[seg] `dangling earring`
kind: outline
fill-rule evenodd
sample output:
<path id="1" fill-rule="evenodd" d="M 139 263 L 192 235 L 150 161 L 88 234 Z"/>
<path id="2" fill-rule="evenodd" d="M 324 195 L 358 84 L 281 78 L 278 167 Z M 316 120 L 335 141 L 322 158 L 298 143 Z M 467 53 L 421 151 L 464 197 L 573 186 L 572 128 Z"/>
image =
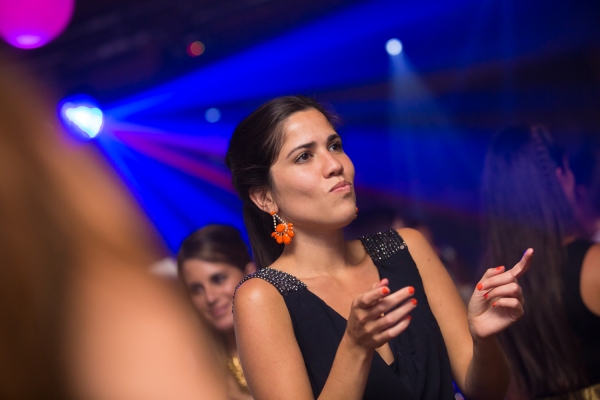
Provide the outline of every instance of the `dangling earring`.
<path id="1" fill-rule="evenodd" d="M 359 212 L 358 207 L 356 207 L 356 209 L 355 218 L 353 219 L 357 219 L 358 215 L 358 210 Z"/>
<path id="2" fill-rule="evenodd" d="M 277 242 L 279 244 L 290 244 L 294 236 L 293 225 L 292 223 L 285 223 L 285 221 L 277 215 L 275 211 L 271 211 L 270 214 L 273 218 L 274 226 L 274 231 L 271 235 Z M 277 220 L 281 221 L 278 225 Z"/>

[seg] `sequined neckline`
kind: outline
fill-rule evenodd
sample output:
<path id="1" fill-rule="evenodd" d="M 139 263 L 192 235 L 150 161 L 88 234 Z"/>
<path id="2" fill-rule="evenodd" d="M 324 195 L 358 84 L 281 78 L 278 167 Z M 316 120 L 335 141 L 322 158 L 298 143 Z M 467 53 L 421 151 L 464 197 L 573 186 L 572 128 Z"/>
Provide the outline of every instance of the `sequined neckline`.
<path id="1" fill-rule="evenodd" d="M 401 237 L 396 230 L 390 228 L 390 230 L 370 235 L 361 236 L 359 238 L 367 252 L 374 262 L 386 260 L 390 258 L 397 253 L 407 248 L 405 241 Z"/>
<path id="2" fill-rule="evenodd" d="M 240 286 L 249 279 L 258 278 L 262 279 L 270 283 L 278 290 L 281 295 L 285 295 L 293 291 L 297 291 L 301 289 L 307 289 L 307 285 L 292 275 L 283 271 L 267 267 L 248 275 L 242 279 L 235 289 L 233 298 L 235 302 L 235 294 Z M 232 302 L 232 314 L 234 310 L 234 305 Z"/>
<path id="3" fill-rule="evenodd" d="M 272 268 L 268 267 L 259 270 L 247 276 L 237 285 L 236 290 L 246 281 L 253 278 L 260 278 L 267 281 L 277 288 L 280 293 L 284 295 L 291 291 L 297 291 L 300 289 L 306 289 L 307 285 L 291 274 Z"/>

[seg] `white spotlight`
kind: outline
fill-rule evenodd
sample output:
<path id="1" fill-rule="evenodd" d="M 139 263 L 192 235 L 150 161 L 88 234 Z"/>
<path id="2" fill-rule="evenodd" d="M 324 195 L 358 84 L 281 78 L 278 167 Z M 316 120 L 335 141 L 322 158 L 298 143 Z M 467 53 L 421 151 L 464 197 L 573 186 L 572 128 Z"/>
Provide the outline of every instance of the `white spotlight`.
<path id="1" fill-rule="evenodd" d="M 86 139 L 91 139 L 97 136 L 101 130 L 103 125 L 103 113 L 94 102 L 87 99 L 75 99 L 63 102 L 60 108 L 60 116 L 68 127 L 73 131 Z"/>
<path id="2" fill-rule="evenodd" d="M 219 109 L 215 108 L 209 108 L 205 113 L 205 118 L 208 122 L 213 123 L 217 122 L 219 121 L 221 117 L 221 113 Z"/>
<path id="3" fill-rule="evenodd" d="M 396 56 L 400 54 L 403 50 L 403 46 L 400 40 L 394 38 L 387 41 L 385 47 L 388 54 L 392 56 Z"/>

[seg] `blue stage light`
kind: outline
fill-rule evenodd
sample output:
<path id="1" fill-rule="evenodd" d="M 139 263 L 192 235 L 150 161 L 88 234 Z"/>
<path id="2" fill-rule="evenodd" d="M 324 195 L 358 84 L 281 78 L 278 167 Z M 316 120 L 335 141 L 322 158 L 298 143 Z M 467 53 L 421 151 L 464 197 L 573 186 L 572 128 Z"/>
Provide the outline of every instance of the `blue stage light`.
<path id="1" fill-rule="evenodd" d="M 211 108 L 207 110 L 205 114 L 205 118 L 208 122 L 213 123 L 217 122 L 219 121 L 221 117 L 221 113 L 219 109 L 215 108 Z"/>
<path id="2" fill-rule="evenodd" d="M 63 121 L 70 131 L 88 140 L 97 136 L 101 131 L 104 121 L 102 112 L 94 100 L 88 97 L 80 96 L 64 100 L 60 106 L 60 116 Z"/>
<path id="3" fill-rule="evenodd" d="M 403 50 L 403 46 L 400 40 L 394 38 L 387 41 L 385 47 L 388 54 L 392 56 L 396 56 L 400 54 Z"/>

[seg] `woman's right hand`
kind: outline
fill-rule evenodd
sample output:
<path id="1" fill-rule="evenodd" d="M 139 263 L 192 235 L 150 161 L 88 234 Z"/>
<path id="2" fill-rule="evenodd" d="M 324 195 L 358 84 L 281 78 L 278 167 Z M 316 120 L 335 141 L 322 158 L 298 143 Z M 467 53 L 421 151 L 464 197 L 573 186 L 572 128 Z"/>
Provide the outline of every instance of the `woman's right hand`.
<path id="1" fill-rule="evenodd" d="M 405 330 L 409 325 L 411 318 L 409 314 L 417 305 L 417 299 L 407 300 L 415 293 L 412 286 L 405 287 L 391 294 L 388 285 L 388 280 L 384 278 L 379 283 L 375 284 L 373 289 L 358 296 L 353 300 L 345 334 L 350 341 L 356 345 L 369 350 L 374 350 L 380 347 Z"/>

